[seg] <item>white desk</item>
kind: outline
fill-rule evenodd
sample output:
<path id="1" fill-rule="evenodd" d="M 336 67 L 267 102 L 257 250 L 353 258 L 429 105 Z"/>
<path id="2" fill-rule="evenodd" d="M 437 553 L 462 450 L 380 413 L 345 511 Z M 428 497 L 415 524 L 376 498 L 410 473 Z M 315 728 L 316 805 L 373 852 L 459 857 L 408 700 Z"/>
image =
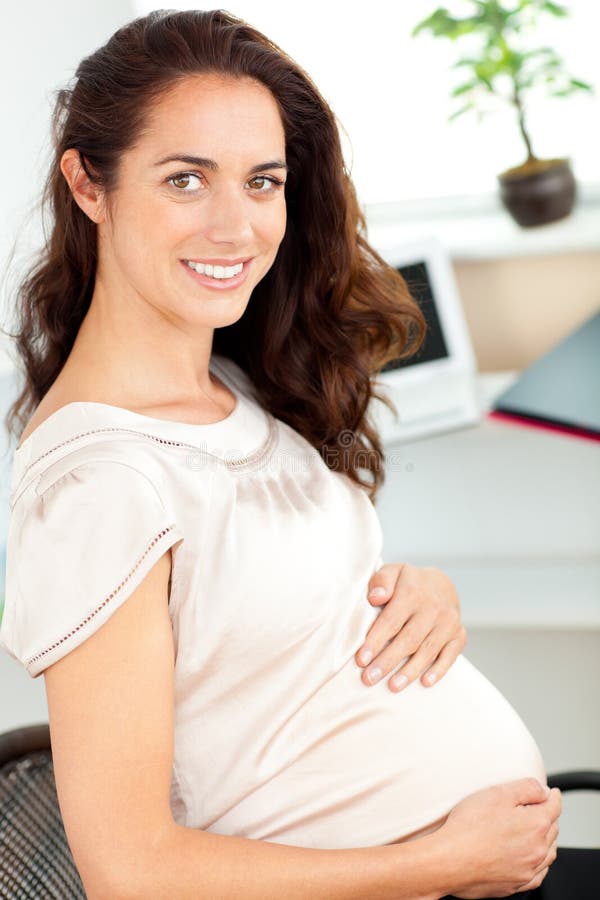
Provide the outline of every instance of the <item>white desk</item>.
<path id="1" fill-rule="evenodd" d="M 384 531 L 384 561 L 409 561 L 419 565 L 435 565 L 448 573 L 460 589 L 465 626 L 497 627 L 600 628 L 600 443 L 553 432 L 485 418 L 478 425 L 386 448 L 386 480 L 375 505 Z M 489 410 L 492 398 L 514 377 L 514 372 L 480 376 L 482 410 Z"/>

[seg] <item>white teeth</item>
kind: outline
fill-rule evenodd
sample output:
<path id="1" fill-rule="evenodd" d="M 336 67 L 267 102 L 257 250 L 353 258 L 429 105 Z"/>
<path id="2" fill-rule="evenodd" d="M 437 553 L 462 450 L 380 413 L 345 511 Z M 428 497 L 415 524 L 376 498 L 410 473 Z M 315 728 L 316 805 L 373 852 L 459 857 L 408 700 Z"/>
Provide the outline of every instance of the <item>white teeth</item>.
<path id="1" fill-rule="evenodd" d="M 231 267 L 198 263 L 187 260 L 186 262 L 189 267 L 200 273 L 219 279 L 226 279 L 231 278 L 240 273 L 243 268 L 243 262 Z"/>

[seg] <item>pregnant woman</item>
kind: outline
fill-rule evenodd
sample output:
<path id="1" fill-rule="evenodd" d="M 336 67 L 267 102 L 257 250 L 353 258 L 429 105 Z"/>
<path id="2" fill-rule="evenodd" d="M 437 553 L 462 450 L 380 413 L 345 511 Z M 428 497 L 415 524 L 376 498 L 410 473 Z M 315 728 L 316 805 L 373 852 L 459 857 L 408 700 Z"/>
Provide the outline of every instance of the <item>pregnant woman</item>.
<path id="1" fill-rule="evenodd" d="M 414 352 L 423 338 L 424 320 L 400 276 L 369 246 L 352 184 L 344 168 L 335 117 L 305 72 L 263 35 L 227 12 L 154 12 L 127 25 L 78 67 L 73 88 L 59 92 L 54 119 L 55 158 L 47 185 L 55 220 L 47 249 L 21 286 L 19 347 L 27 383 L 12 412 L 33 409 L 13 459 L 2 645 L 34 676 L 45 675 L 57 790 L 69 842 L 89 899 L 288 898 L 430 900 L 443 896 L 502 897 L 537 889 L 556 855 L 560 794 L 547 789 L 543 762 L 531 734 L 505 698 L 461 653 L 449 668 L 448 648 L 432 661 L 439 683 L 427 688 L 416 665 L 435 638 L 399 621 L 405 644 L 380 645 L 389 607 L 370 605 L 364 597 L 377 579 L 392 591 L 401 566 L 381 566 L 382 533 L 372 501 L 383 478 L 381 444 L 366 415 L 375 376 L 388 359 Z M 370 644 L 386 673 L 406 660 L 411 677 L 402 691 L 360 675 L 358 651 Z"/>

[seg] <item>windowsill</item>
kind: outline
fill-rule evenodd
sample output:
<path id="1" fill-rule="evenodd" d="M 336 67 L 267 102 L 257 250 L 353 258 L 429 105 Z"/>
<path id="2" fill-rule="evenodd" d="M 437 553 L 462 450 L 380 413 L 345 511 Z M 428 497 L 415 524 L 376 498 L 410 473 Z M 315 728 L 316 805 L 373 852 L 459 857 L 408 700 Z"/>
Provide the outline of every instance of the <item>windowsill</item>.
<path id="1" fill-rule="evenodd" d="M 386 246 L 396 243 L 407 243 L 424 237 L 435 236 L 443 243 L 454 261 L 465 261 L 598 251 L 600 247 L 600 189 L 591 186 L 581 189 L 573 214 L 563 220 L 532 228 L 523 228 L 517 225 L 496 196 L 428 199 L 406 203 L 364 204 L 369 240 L 378 250 L 385 251 Z"/>

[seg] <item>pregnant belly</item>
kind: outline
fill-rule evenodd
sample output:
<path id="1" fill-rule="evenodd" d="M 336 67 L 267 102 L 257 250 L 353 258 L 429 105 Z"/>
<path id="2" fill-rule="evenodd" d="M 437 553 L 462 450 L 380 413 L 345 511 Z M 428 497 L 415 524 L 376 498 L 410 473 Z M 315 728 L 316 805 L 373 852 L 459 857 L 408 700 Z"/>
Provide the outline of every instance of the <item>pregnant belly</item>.
<path id="1" fill-rule="evenodd" d="M 278 734 L 271 751 L 282 763 L 274 776 L 247 795 L 207 830 L 219 833 L 233 834 L 301 846 L 329 849 L 380 845 L 407 840 L 436 829 L 458 802 L 473 792 L 492 785 L 532 775 L 545 783 L 545 769 L 541 754 L 530 732 L 509 702 L 477 668 L 461 655 L 446 675 L 434 688 L 425 688 L 417 680 L 400 693 L 391 693 L 385 680 L 369 688 L 362 683 L 356 662 L 352 659 L 306 703 Z"/>

